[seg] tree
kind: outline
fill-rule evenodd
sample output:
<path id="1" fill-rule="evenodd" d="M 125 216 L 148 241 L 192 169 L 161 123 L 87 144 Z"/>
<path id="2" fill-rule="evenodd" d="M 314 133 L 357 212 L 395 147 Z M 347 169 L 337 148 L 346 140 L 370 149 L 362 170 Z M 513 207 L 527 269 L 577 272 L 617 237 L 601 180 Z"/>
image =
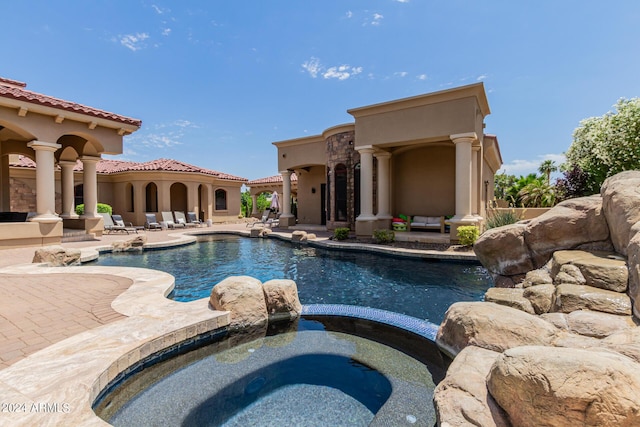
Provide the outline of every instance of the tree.
<path id="1" fill-rule="evenodd" d="M 592 194 L 587 189 L 588 176 L 578 165 L 574 165 L 571 169 L 563 171 L 563 177 L 556 180 L 556 187 L 558 199 L 563 200 L 573 198 L 586 196 Z"/>
<path id="2" fill-rule="evenodd" d="M 628 100 L 620 99 L 615 106 L 615 111 L 606 113 L 603 117 L 594 117 L 583 120 L 573 134 L 573 141 L 566 154 L 567 161 L 563 167 L 563 171 L 571 171 L 577 165 L 585 175 L 585 188 L 579 190 L 588 194 L 598 193 L 602 184 L 606 178 L 626 170 L 640 169 L 640 97 Z"/>
<path id="3" fill-rule="evenodd" d="M 507 189 L 507 199 L 513 207 L 519 207 L 523 206 L 521 198 L 520 191 L 528 185 L 541 180 L 533 173 L 532 173 L 525 176 L 521 176 L 516 179 L 512 186 Z"/>
<path id="4" fill-rule="evenodd" d="M 524 186 L 518 193 L 521 202 L 521 206 L 526 207 L 531 207 L 535 208 L 540 207 L 551 207 L 555 205 L 556 201 L 556 191 L 554 187 L 538 179 Z"/>
<path id="5" fill-rule="evenodd" d="M 249 190 L 247 190 L 241 193 L 241 210 L 242 214 L 244 217 L 248 217 L 251 215 L 253 202 Z"/>
<path id="6" fill-rule="evenodd" d="M 558 168 L 553 160 L 546 160 L 541 163 L 541 164 L 538 169 L 538 171 L 546 177 L 546 184 L 550 186 L 550 177 L 551 173 L 555 172 L 559 169 Z"/>
<path id="7" fill-rule="evenodd" d="M 508 192 L 509 188 L 513 186 L 516 181 L 515 175 L 508 175 L 504 172 L 499 174 L 495 175 L 494 186 L 494 194 L 495 198 L 504 200 L 508 200 Z"/>

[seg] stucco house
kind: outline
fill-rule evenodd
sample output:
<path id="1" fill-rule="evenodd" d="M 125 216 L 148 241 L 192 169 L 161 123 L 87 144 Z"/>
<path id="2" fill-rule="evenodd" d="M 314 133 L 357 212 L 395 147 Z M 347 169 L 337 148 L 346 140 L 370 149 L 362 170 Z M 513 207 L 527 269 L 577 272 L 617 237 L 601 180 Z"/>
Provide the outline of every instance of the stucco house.
<path id="1" fill-rule="evenodd" d="M 100 236 L 103 229 L 103 219 L 97 212 L 97 202 L 107 203 L 127 221 L 137 224 L 144 224 L 146 212 L 178 211 L 195 211 L 204 220 L 223 221 L 237 218 L 240 212 L 240 190 L 246 179 L 172 160 L 162 159 L 141 163 L 101 159 L 103 154 L 116 155 L 123 153 L 123 137 L 138 130 L 142 124 L 140 120 L 116 114 L 27 90 L 25 83 L 0 77 L 0 247 L 37 246 L 60 243 L 65 230 L 79 230 L 90 236 Z M 75 205 L 84 202 L 84 214 L 76 216 Z M 34 213 L 25 222 L 27 212 Z"/>
<path id="2" fill-rule="evenodd" d="M 280 220 L 281 227 L 297 224 L 323 224 L 328 228 L 349 227 L 355 230 L 357 235 L 371 235 L 374 229 L 390 228 L 392 218 L 397 215 L 446 216 L 451 227 L 451 240 L 457 240 L 456 230 L 459 225 L 481 224 L 487 205 L 493 194 L 494 176 L 502 163 L 497 137 L 484 133 L 484 119 L 490 112 L 483 83 L 470 85 L 348 110 L 356 121 L 326 129 L 322 134 L 276 142 L 279 172 L 283 179 L 283 201 L 291 197 L 291 174 L 297 174 L 297 219 L 292 215 L 287 203 L 283 203 L 283 210 Z"/>

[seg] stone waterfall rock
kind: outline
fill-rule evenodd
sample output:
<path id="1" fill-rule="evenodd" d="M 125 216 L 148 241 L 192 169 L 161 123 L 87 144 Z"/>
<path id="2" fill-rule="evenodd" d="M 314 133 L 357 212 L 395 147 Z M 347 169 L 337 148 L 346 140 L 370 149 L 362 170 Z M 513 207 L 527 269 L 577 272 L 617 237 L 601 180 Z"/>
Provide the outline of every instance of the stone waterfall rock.
<path id="1" fill-rule="evenodd" d="M 591 310 L 620 315 L 632 315 L 631 299 L 625 294 L 582 285 L 562 284 L 557 286 L 556 291 L 554 311 L 558 311 L 568 313 L 578 310 Z"/>
<path id="2" fill-rule="evenodd" d="M 484 299 L 486 302 L 490 302 L 518 309 L 527 313 L 534 314 L 536 313 L 530 300 L 524 297 L 524 288 L 499 288 L 495 287 L 493 288 L 489 288 L 485 294 Z"/>
<path id="3" fill-rule="evenodd" d="M 293 320 L 301 315 L 302 307 L 298 295 L 297 286 L 295 281 L 286 279 L 273 279 L 262 284 L 265 297 L 267 310 L 269 318 L 269 322 L 284 320 L 289 321 Z"/>
<path id="4" fill-rule="evenodd" d="M 223 280 L 214 286 L 211 292 L 210 299 L 211 306 L 216 310 L 229 311 L 231 320 L 229 327 L 233 330 L 266 326 L 268 319 L 267 308 L 262 283 L 257 279 L 247 276 L 231 276 Z"/>
<path id="5" fill-rule="evenodd" d="M 552 426 L 560 427 L 589 426 L 640 426 L 640 365 L 625 356 L 605 351 L 526 346 L 507 350 L 497 358 L 487 378 L 487 387 L 495 400 L 507 413 L 512 425 L 525 427 Z"/>
<path id="6" fill-rule="evenodd" d="M 445 353 L 454 356 L 467 346 L 473 345 L 490 350 L 501 352 L 509 348 L 527 345 L 551 345 L 556 334 L 559 330 L 548 322 L 534 315 L 528 314 L 520 310 L 488 302 L 459 302 L 451 305 L 447 311 L 437 333 L 436 342 Z"/>
<path id="7" fill-rule="evenodd" d="M 471 425 L 487 427 L 511 427 L 504 411 L 500 408 L 489 394 L 486 385 L 485 380 L 499 353 L 473 346 L 470 346 L 461 351 L 449 367 L 449 373 L 445 379 L 439 383 L 434 392 L 434 403 L 439 424 L 443 426 L 460 426 Z"/>
<path id="8" fill-rule="evenodd" d="M 78 265 L 81 263 L 81 253 L 80 249 L 67 248 L 67 249 L 59 245 L 53 245 L 40 248 L 35 251 L 32 263 L 46 263 L 50 266 L 56 267 Z"/>
<path id="9" fill-rule="evenodd" d="M 552 272 L 554 276 L 554 283 L 558 284 L 563 283 L 582 284 L 607 290 L 618 292 L 626 292 L 629 280 L 629 270 L 624 259 L 614 253 L 605 252 L 569 251 L 564 250 L 553 253 Z M 559 278 L 563 271 L 577 279 L 573 281 L 563 280 Z M 570 269 L 577 269 L 580 273 L 579 277 L 575 272 L 569 273 Z"/>
<path id="10" fill-rule="evenodd" d="M 478 238 L 474 245 L 474 251 L 478 259 L 487 270 L 494 274 L 509 276 L 520 274 L 524 274 L 533 269 L 533 264 L 524 241 L 524 234 L 526 226 L 523 224 L 513 224 L 513 225 L 494 228 L 486 231 Z"/>
<path id="11" fill-rule="evenodd" d="M 553 284 L 541 284 L 539 285 L 530 286 L 524 289 L 523 297 L 529 300 L 536 314 L 548 313 L 555 302 L 555 293 L 556 289 Z"/>
<path id="12" fill-rule="evenodd" d="M 632 299 L 634 303 L 633 307 L 633 311 L 636 316 L 640 318 L 640 221 L 631 228 L 630 236 L 631 236 L 627 249 L 628 255 L 628 260 L 627 260 L 629 272 L 628 294 Z"/>
<path id="13" fill-rule="evenodd" d="M 628 255 L 627 247 L 631 238 L 631 228 L 640 221 L 640 171 L 626 171 L 613 176 L 605 180 L 601 188 L 601 192 L 603 203 L 603 210 L 611 231 L 611 240 L 617 253 Z"/>

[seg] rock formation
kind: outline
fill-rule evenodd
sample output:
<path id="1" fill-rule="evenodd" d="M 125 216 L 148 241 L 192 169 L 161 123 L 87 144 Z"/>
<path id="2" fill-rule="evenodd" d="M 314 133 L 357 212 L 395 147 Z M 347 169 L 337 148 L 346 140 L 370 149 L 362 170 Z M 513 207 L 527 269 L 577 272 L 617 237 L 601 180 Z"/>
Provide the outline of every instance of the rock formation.
<path id="1" fill-rule="evenodd" d="M 436 389 L 434 400 L 440 425 L 490 425 L 539 426 L 608 425 L 625 426 L 640 425 L 640 328 L 637 318 L 640 308 L 640 171 L 628 171 L 607 179 L 598 195 L 564 201 L 538 218 L 486 231 L 473 246 L 479 260 L 493 276 L 497 287 L 487 290 L 484 302 L 452 304 L 439 329 L 436 340 L 441 349 L 455 358 L 445 378 Z"/>
<path id="2" fill-rule="evenodd" d="M 43 247 L 36 250 L 32 262 L 35 263 L 46 263 L 50 266 L 56 267 L 78 265 L 81 263 L 81 253 L 80 249 L 75 249 L 71 248 L 67 249 L 59 245 L 52 245 Z"/>

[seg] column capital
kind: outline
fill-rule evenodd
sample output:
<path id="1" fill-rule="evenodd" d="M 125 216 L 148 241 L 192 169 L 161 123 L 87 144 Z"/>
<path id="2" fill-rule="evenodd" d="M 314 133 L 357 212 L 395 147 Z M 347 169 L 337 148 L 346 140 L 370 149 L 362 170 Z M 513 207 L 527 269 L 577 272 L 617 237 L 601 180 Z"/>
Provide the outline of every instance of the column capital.
<path id="1" fill-rule="evenodd" d="M 354 148 L 360 153 L 370 153 L 372 154 L 376 151 L 373 146 L 369 145 L 367 146 L 363 146 Z"/>
<path id="2" fill-rule="evenodd" d="M 96 163 L 103 159 L 100 158 L 102 157 L 88 156 L 83 156 L 78 159 L 83 163 L 92 163 L 90 162 Z"/>
<path id="3" fill-rule="evenodd" d="M 393 154 L 387 151 L 377 151 L 375 152 L 374 153 L 374 157 L 379 158 L 391 158 Z"/>
<path id="4" fill-rule="evenodd" d="M 49 151 L 54 152 L 58 149 L 62 147 L 62 145 L 60 144 L 34 140 L 28 143 L 27 142 L 27 147 L 31 148 L 36 151 L 40 150 L 45 151 Z"/>
<path id="5" fill-rule="evenodd" d="M 471 143 L 477 140 L 478 138 L 476 133 L 474 132 L 469 132 L 465 133 L 455 134 L 450 135 L 450 139 L 455 143 L 463 142 L 467 142 Z"/>
<path id="6" fill-rule="evenodd" d="M 66 160 L 59 160 L 58 163 L 61 167 L 73 167 L 75 166 L 77 162 L 76 161 Z"/>
<path id="7" fill-rule="evenodd" d="M 283 176 L 290 176 L 292 172 L 293 171 L 287 170 L 282 170 L 284 171 L 279 171 L 279 174 Z"/>

